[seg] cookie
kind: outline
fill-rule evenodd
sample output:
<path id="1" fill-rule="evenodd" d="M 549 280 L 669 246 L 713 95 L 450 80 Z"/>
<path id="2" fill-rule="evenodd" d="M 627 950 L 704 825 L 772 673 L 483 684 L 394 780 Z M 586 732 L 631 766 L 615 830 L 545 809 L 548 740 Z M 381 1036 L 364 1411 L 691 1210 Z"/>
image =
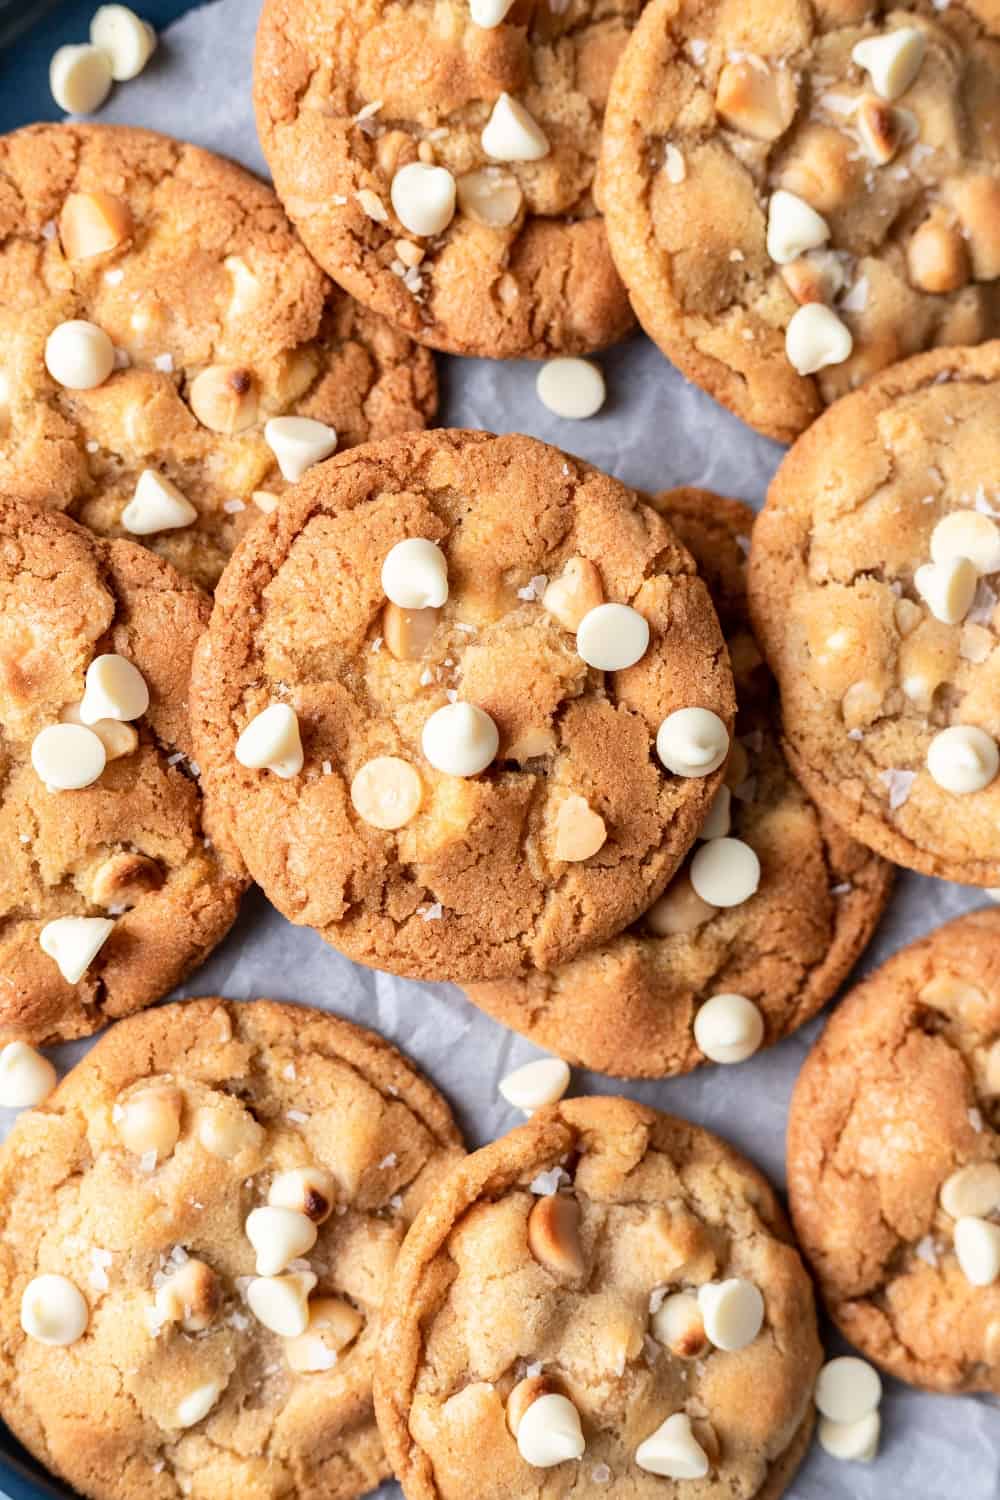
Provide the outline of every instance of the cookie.
<path id="1" fill-rule="evenodd" d="M 352 1500 L 390 1474 L 372 1411 L 372 1372 L 380 1309 L 391 1267 L 412 1216 L 444 1173 L 463 1153 L 447 1104 L 383 1038 L 327 1014 L 264 1001 L 232 1004 L 209 998 L 166 1007 L 118 1025 L 77 1065 L 43 1107 L 23 1114 L 0 1152 L 0 1412 L 13 1433 L 49 1470 L 90 1500 L 130 1500 L 138 1487 L 152 1497 L 302 1496 L 304 1500 Z"/>
<path id="2" fill-rule="evenodd" d="M 664 1478 L 703 1480 L 696 1492 L 711 1497 L 779 1497 L 808 1445 L 813 1419 L 811 1390 L 820 1361 L 812 1290 L 775 1195 L 761 1174 L 721 1140 L 698 1127 L 620 1097 L 567 1100 L 467 1159 L 450 1173 L 417 1216 L 394 1271 L 376 1374 L 376 1409 L 387 1452 L 408 1500 L 489 1500 L 539 1493 L 649 1500 L 665 1492 Z"/>
<path id="3" fill-rule="evenodd" d="M 626 336 L 635 322 L 591 194 L 604 107 L 612 71 L 643 0 L 610 0 L 596 12 L 583 0 L 537 5 L 528 0 L 415 0 L 403 8 L 378 0 L 362 15 L 346 0 L 266 0 L 258 29 L 254 87 L 258 132 L 280 197 L 315 259 L 351 294 L 421 343 L 457 354 L 502 358 L 591 352 Z"/>
<path id="4" fill-rule="evenodd" d="M 748 845 L 761 863 L 760 885 L 746 900 L 728 908 L 717 908 L 698 897 L 687 865 L 645 916 L 624 932 L 556 970 L 468 987 L 469 998 L 496 1018 L 574 1064 L 621 1076 L 663 1076 L 687 1071 L 709 1059 L 725 1060 L 711 1044 L 711 1011 L 701 1009 L 712 997 L 737 995 L 749 1000 L 764 1021 L 763 1031 L 746 1041 L 775 1043 L 804 1023 L 831 997 L 870 938 L 892 887 L 892 867 L 846 835 L 811 803 L 793 777 L 781 751 L 778 695 L 756 648 L 747 622 L 744 571 L 754 513 L 745 505 L 697 490 L 674 490 L 657 497 L 655 504 L 693 555 L 712 595 L 732 658 L 737 694 L 736 742 L 718 801 L 702 837 L 731 837 Z M 710 1030 L 699 1039 L 696 1017 Z"/>
<path id="5" fill-rule="evenodd" d="M 814 800 L 851 834 L 891 860 L 927 874 L 986 887 L 1000 885 L 1000 857 L 993 831 L 1000 820 L 1000 780 L 996 779 L 1000 707 L 995 686 L 1000 548 L 1000 342 L 974 350 L 933 352 L 900 365 L 837 404 L 796 444 L 779 470 L 754 531 L 748 588 L 756 635 L 780 684 L 786 748 L 793 768 Z"/>
<path id="6" fill-rule="evenodd" d="M 196 147 L 128 126 L 38 125 L 0 138 L 0 339 L 6 352 L 0 387 L 0 491 L 66 512 L 99 534 L 139 540 L 203 586 L 212 587 L 236 541 L 288 485 L 285 476 L 319 453 L 423 425 L 436 411 L 433 359 L 377 316 L 357 306 L 330 285 L 298 241 L 272 191 L 241 168 Z M 288 417 L 305 417 L 312 425 L 296 437 L 290 452 Z"/>
<path id="7" fill-rule="evenodd" d="M 2 934 L 0 938 L 0 1040 L 58 1041 L 86 1034 L 161 997 L 203 961 L 232 925 L 246 878 L 241 866 L 208 839 L 187 714 L 191 654 L 208 621 L 209 600 L 161 559 L 131 542 L 99 540 L 66 518 L 10 500 L 0 502 L 0 708 L 3 784 L 0 812 Z"/>
<path id="8" fill-rule="evenodd" d="M 931 347 L 970 346 L 1000 334 L 1000 167 L 997 132 L 1000 115 L 1000 20 L 995 5 L 977 0 L 938 5 L 926 0 L 871 6 L 856 0 L 754 0 L 654 0 L 643 13 L 615 74 L 608 105 L 599 185 L 612 251 L 643 328 L 680 370 L 760 432 L 790 442 L 829 404 L 893 362 Z"/>
<path id="9" fill-rule="evenodd" d="M 191 684 L 199 757 L 218 835 L 241 854 L 270 899 L 291 921 L 311 926 L 352 959 L 405 976 L 458 981 L 496 977 L 562 961 L 631 921 L 662 889 L 697 834 L 721 778 L 733 713 L 731 673 L 709 594 L 665 521 L 620 483 L 532 438 L 440 430 L 356 449 L 310 473 L 238 548 L 224 576 Z"/>
<path id="10" fill-rule="evenodd" d="M 1000 1391 L 1000 912 L 988 909 L 962 916 L 903 949 L 863 982 L 836 1008 L 821 1039 L 806 1059 L 792 1099 L 788 1133 L 789 1194 L 795 1227 L 831 1316 L 850 1341 L 889 1372 L 913 1384 L 940 1391 Z"/>

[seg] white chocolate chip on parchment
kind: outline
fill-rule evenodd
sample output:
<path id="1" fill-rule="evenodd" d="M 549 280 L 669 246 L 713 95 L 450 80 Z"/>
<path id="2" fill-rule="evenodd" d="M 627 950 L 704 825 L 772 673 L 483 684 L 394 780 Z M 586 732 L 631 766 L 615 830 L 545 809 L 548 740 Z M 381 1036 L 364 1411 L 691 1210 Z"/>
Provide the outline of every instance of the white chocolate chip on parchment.
<path id="1" fill-rule="evenodd" d="M 536 392 L 543 405 L 556 416 L 572 420 L 585 420 L 595 415 L 604 404 L 606 397 L 605 381 L 600 368 L 592 361 L 576 357 L 560 356 L 541 364 L 536 379 Z"/>
<path id="2" fill-rule="evenodd" d="M 90 42 L 107 55 L 113 80 L 119 82 L 132 80 L 143 70 L 154 52 L 157 41 L 156 31 L 127 6 L 120 4 L 103 4 L 97 9 L 90 23 Z"/>
<path id="3" fill-rule="evenodd" d="M 283 779 L 291 779 L 303 769 L 304 757 L 297 715 L 291 706 L 283 703 L 273 703 L 251 719 L 239 736 L 234 753 L 238 762 L 250 769 L 266 769 Z"/>
<path id="4" fill-rule="evenodd" d="M 90 44 L 74 44 L 59 47 L 51 58 L 49 70 L 49 87 L 56 104 L 68 114 L 90 114 L 100 108 L 107 98 L 113 81 L 110 59 L 103 50 Z"/>
<path id="5" fill-rule="evenodd" d="M 825 1363 L 819 1372 L 815 1388 L 815 1402 L 821 1414 L 834 1422 L 847 1423 L 857 1421 L 878 1407 L 882 1393 L 881 1378 L 873 1366 L 866 1361 L 855 1356 L 840 1356 Z"/>
<path id="6" fill-rule="evenodd" d="M 562 1098 L 570 1084 L 570 1068 L 562 1059 L 545 1057 L 523 1065 L 503 1078 L 498 1085 L 500 1094 L 513 1106 L 530 1113 Z"/>
<path id="7" fill-rule="evenodd" d="M 881 1429 L 881 1419 L 878 1411 L 872 1411 L 852 1422 L 837 1422 L 822 1416 L 817 1429 L 818 1441 L 825 1452 L 833 1458 L 844 1461 L 871 1462 L 877 1455 Z"/>

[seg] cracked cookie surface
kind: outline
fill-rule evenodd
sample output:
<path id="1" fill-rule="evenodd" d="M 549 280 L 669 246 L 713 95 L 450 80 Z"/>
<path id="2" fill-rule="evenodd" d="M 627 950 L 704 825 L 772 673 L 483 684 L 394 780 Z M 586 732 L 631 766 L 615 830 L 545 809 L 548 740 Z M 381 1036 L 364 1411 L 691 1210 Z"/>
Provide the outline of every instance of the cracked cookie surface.
<path id="1" fill-rule="evenodd" d="M 918 588 L 914 576 L 931 558 L 932 535 L 942 519 L 959 514 L 992 535 L 1000 521 L 1000 344 L 993 342 L 976 350 L 929 352 L 890 370 L 831 409 L 798 441 L 778 471 L 754 530 L 748 583 L 755 633 L 780 685 L 786 746 L 793 768 L 810 794 L 845 830 L 896 863 L 936 876 L 989 887 L 1000 883 L 995 829 L 1000 821 L 1000 779 L 961 795 L 938 784 L 926 764 L 934 737 L 951 726 L 974 726 L 995 739 L 1000 733 L 997 577 L 984 573 L 965 617 L 949 624 L 937 618 Z"/>
<path id="2" fill-rule="evenodd" d="M 720 1139 L 693 1125 L 624 1099 L 568 1099 L 466 1159 L 435 1192 L 415 1222 L 394 1273 L 376 1374 L 376 1410 L 389 1455 L 408 1500 L 499 1500 L 510 1495 L 659 1496 L 688 1489 L 637 1465 L 635 1450 L 667 1417 L 684 1412 L 709 1463 L 697 1491 L 712 1500 L 739 1495 L 771 1500 L 781 1494 L 808 1445 L 813 1419 L 811 1389 L 821 1359 L 811 1287 L 774 1194 L 762 1176 Z M 753 1283 L 763 1296 L 763 1322 L 753 1339 L 729 1353 L 710 1345 L 694 1319 L 676 1353 L 652 1335 L 650 1310 L 675 1293 L 691 1295 L 708 1282 L 737 1277 Z M 524 1399 L 524 1383 L 539 1382 L 577 1407 L 586 1447 L 581 1460 L 542 1470 L 524 1461 L 510 1428 L 511 1414 Z M 562 1249 L 572 1252 L 559 1271 L 535 1258 L 532 1219 L 548 1201 L 561 1204 Z"/>
<path id="3" fill-rule="evenodd" d="M 267 418 L 293 413 L 335 427 L 341 448 L 427 423 L 437 409 L 433 358 L 384 321 L 332 287 L 295 237 L 272 190 L 233 163 L 193 146 L 129 126 L 37 125 L 0 139 L 0 339 L 5 350 L 0 383 L 0 490 L 68 513 L 102 536 L 128 536 L 121 519 L 143 471 L 150 468 L 174 483 L 198 514 L 191 524 L 142 537 L 145 544 L 203 586 L 212 587 L 236 541 L 286 486 L 263 432 Z M 102 327 L 118 351 L 115 371 L 94 390 L 64 390 L 48 374 L 43 353 L 51 329 L 78 318 Z M 193 398 L 211 428 L 192 410 L 193 383 L 209 369 L 237 377 L 243 392 L 237 417 Z"/>
<path id="4" fill-rule="evenodd" d="M 743 569 L 755 515 L 748 506 L 698 490 L 675 490 L 656 497 L 655 504 L 693 555 L 712 596 L 732 658 L 737 696 L 736 744 L 727 771 L 733 836 L 749 844 L 762 863 L 758 892 L 737 906 L 722 910 L 689 899 L 690 881 L 682 869 L 667 892 L 676 896 L 682 930 L 659 936 L 641 919 L 625 932 L 554 971 L 467 987 L 470 999 L 493 1016 L 574 1064 L 621 1076 L 664 1076 L 688 1071 L 706 1061 L 694 1038 L 693 1023 L 698 1007 L 716 993 L 740 993 L 754 1002 L 765 1020 L 765 1045 L 778 1041 L 811 1018 L 833 994 L 868 941 L 891 891 L 892 867 L 846 835 L 813 806 L 792 775 L 780 748 L 780 716 L 776 688 L 761 660 L 748 625 Z"/>
<path id="5" fill-rule="evenodd" d="M 1000 1392 L 1000 1281 L 976 1286 L 967 1279 L 955 1254 L 956 1219 L 941 1203 L 942 1190 L 956 1172 L 973 1164 L 986 1164 L 991 1177 L 1000 1178 L 1000 913 L 988 910 L 961 917 L 905 948 L 864 981 L 838 1006 L 802 1069 L 793 1095 L 788 1132 L 788 1189 L 796 1230 L 833 1320 L 862 1352 L 901 1379 L 933 1390 Z M 975 1206 L 1000 1223 L 1000 1195 L 991 1212 L 987 1200 Z"/>
<path id="6" fill-rule="evenodd" d="M 448 1108 L 439 1094 L 383 1038 L 327 1014 L 265 1001 L 232 1004 L 208 998 L 166 1007 L 113 1027 L 40 1108 L 23 1114 L 0 1152 L 0 1409 L 7 1424 L 41 1462 L 91 1500 L 117 1500 L 141 1489 L 158 1500 L 213 1500 L 238 1493 L 261 1500 L 294 1492 L 311 1500 L 352 1500 L 390 1474 L 373 1417 L 371 1383 L 379 1311 L 391 1265 L 418 1205 L 464 1149 Z M 326 1360 L 259 1323 L 245 1297 L 256 1266 L 244 1221 L 266 1201 L 276 1176 L 304 1170 L 319 1172 L 325 1194 L 316 1243 L 306 1256 L 316 1281 L 309 1306 L 341 1305 L 340 1331 L 305 1335 L 328 1340 Z M 73 1343 L 54 1348 L 24 1335 L 19 1303 L 28 1280 L 42 1274 L 66 1276 L 87 1300 L 87 1330 Z M 173 1128 L 151 1160 L 135 1151 L 136 1102 L 153 1096 L 172 1111 Z M 215 1396 L 203 1417 L 183 1427 L 177 1413 L 188 1396 L 204 1389 Z M 171 1285 L 183 1286 L 182 1307 L 170 1306 Z M 196 1267 L 200 1278 L 193 1296 L 188 1279 Z"/>
<path id="7" fill-rule="evenodd" d="M 663 887 L 695 838 L 723 772 L 687 778 L 663 770 L 653 743 L 664 716 L 690 704 L 710 709 L 732 726 L 732 679 L 717 618 L 689 555 L 662 518 L 624 485 L 530 437 L 442 431 L 356 449 L 311 473 L 238 549 L 222 581 L 192 681 L 198 751 L 217 834 L 241 851 L 257 881 L 289 920 L 315 927 L 332 944 L 360 962 L 421 979 L 483 979 L 560 961 L 630 922 Z M 649 647 L 635 665 L 613 673 L 586 666 L 573 635 L 541 602 L 547 585 L 574 558 L 597 575 L 605 600 L 634 606 L 650 627 Z M 398 656 L 380 573 L 390 547 L 413 536 L 435 540 L 446 558 L 450 593 L 422 639 Z M 496 756 L 482 775 L 445 775 L 423 753 L 424 723 L 452 701 L 472 703 L 490 715 L 500 736 Z M 241 765 L 234 755 L 238 735 L 272 701 L 295 709 L 304 749 L 304 767 L 289 779 Z M 386 831 L 361 817 L 350 793 L 359 769 L 392 756 L 420 790 L 406 826 Z M 560 842 L 567 803 L 604 821 L 604 845 L 588 858 L 564 859 Z"/>
<path id="8" fill-rule="evenodd" d="M 1000 17 L 994 0 L 868 6 L 856 0 L 653 0 L 641 17 L 613 81 L 606 120 L 600 186 L 613 253 L 643 327 L 679 369 L 762 433 L 789 442 L 830 402 L 897 360 L 927 348 L 975 344 L 1000 333 Z M 923 35 L 923 60 L 909 87 L 889 103 L 850 54 L 857 43 L 914 27 Z M 786 331 L 794 315 L 816 302 L 829 308 L 854 341 L 849 356 L 802 374 L 786 354 Z M 821 216 L 826 232 L 772 258 L 768 232 L 775 191 L 789 192 Z"/>
<path id="9" fill-rule="evenodd" d="M 587 352 L 626 336 L 634 324 L 628 298 L 615 269 L 591 190 L 610 76 L 643 0 L 608 0 L 596 7 L 583 0 L 517 0 L 502 23 L 489 30 L 472 22 L 468 0 L 368 0 L 360 8 L 343 0 L 267 0 L 258 31 L 254 87 L 258 130 L 279 195 L 313 255 L 349 292 L 422 342 L 451 352 L 503 358 Z M 412 234 L 397 214 L 391 190 L 397 170 L 418 162 L 447 169 L 457 185 L 457 212 L 438 232 Z M 541 159 L 500 160 L 486 153 L 480 137 L 502 93 L 527 108 L 549 146 Z"/>
<path id="10" fill-rule="evenodd" d="M 65 518 L 16 501 L 0 501 L 0 769 L 0 841 L 5 852 L 0 880 L 0 971 L 0 1038 L 50 1042 L 84 1035 L 161 997 L 198 965 L 229 930 L 246 880 L 241 864 L 211 846 L 207 836 L 188 720 L 188 688 L 192 653 L 210 615 L 208 599 L 160 558 L 128 541 L 102 541 Z M 109 653 L 122 655 L 139 669 L 150 693 L 150 707 L 133 725 L 118 725 L 130 742 L 108 760 L 98 779 L 79 789 L 50 791 L 31 762 L 34 738 L 84 698 L 86 671 L 95 657 Z M 38 941 L 43 925 L 62 917 L 113 917 L 114 928 L 81 979 L 71 984 Z"/>

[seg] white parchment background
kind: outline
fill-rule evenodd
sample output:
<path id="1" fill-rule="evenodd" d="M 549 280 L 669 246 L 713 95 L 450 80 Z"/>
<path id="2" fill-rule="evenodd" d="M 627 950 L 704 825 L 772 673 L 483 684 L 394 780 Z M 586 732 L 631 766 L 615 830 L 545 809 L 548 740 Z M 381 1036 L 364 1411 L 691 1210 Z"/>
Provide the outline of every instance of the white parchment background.
<path id="1" fill-rule="evenodd" d="M 533 365 L 441 358 L 442 424 L 532 433 L 582 456 L 630 484 L 651 490 L 691 482 L 759 504 L 782 452 L 686 384 L 647 341 L 638 338 L 602 357 L 610 398 L 598 418 L 580 424 L 554 418 L 536 401 Z M 495 1094 L 498 1077 L 535 1055 L 535 1049 L 479 1013 L 451 986 L 412 983 L 358 968 L 326 946 L 313 932 L 288 925 L 255 890 L 248 897 L 233 934 L 186 988 L 185 993 L 284 998 L 327 1008 L 374 1027 L 403 1047 L 450 1099 L 472 1147 L 516 1125 L 520 1117 Z M 931 1397 L 890 1381 L 883 1405 L 883 1448 L 874 1466 L 838 1464 L 815 1448 L 788 1493 L 801 1500 L 1000 1500 L 1000 1409 L 988 1399 Z M 218 0 L 187 16 L 165 34 L 155 61 L 139 80 L 119 87 L 100 118 L 156 128 L 234 157 L 258 172 L 266 171 L 253 127 L 249 74 L 259 0 Z M 575 1092 L 618 1091 L 690 1117 L 726 1136 L 782 1184 L 786 1106 L 801 1059 L 822 1024 L 816 1021 L 785 1043 L 735 1068 L 708 1068 L 686 1079 L 626 1086 L 595 1075 L 575 1075 Z M 870 968 L 910 938 L 983 901 L 981 892 L 903 874 L 886 918 L 861 967 Z M 399 1497 L 397 1486 L 385 1485 L 379 1497 Z M 81 1049 L 65 1048 L 64 1061 Z"/>

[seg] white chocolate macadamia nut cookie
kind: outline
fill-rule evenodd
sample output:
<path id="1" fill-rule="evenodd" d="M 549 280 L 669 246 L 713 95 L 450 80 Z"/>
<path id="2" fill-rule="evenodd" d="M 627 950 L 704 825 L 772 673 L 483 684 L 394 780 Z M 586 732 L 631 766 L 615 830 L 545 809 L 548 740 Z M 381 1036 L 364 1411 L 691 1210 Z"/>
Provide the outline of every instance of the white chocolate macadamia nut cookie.
<path id="1" fill-rule="evenodd" d="M 811 1286 L 773 1191 L 759 1173 L 716 1136 L 623 1098 L 566 1099 L 470 1157 L 449 1173 L 417 1217 L 395 1268 L 376 1371 L 376 1406 L 387 1453 L 408 1500 L 499 1500 L 544 1493 L 656 1500 L 668 1491 L 664 1479 L 699 1479 L 703 1500 L 780 1496 L 808 1445 L 813 1422 L 812 1389 L 821 1361 Z"/>
<path id="2" fill-rule="evenodd" d="M 851 835 L 894 862 L 933 876 L 988 887 L 1000 884 L 1000 568 L 1000 341 L 974 349 L 932 352 L 905 362 L 834 405 L 798 440 L 779 469 L 754 529 L 749 578 L 751 612 L 758 640 L 781 689 L 786 748 L 794 771 L 815 801 Z M 955 585 L 956 567 L 969 576 Z"/>
<path id="3" fill-rule="evenodd" d="M 394 1260 L 416 1210 L 463 1150 L 446 1103 L 391 1046 L 376 1035 L 326 1014 L 265 1001 L 239 1003 L 197 998 L 113 1026 L 41 1106 L 21 1116 L 0 1152 L 0 1414 L 14 1435 L 60 1480 L 91 1500 L 133 1500 L 138 1483 L 154 1494 L 168 1477 L 175 1492 L 222 1500 L 242 1491 L 269 1500 L 295 1492 L 306 1500 L 353 1500 L 390 1475 L 373 1415 L 372 1380 L 380 1311 Z M 275 1215 L 308 1225 L 308 1234 L 283 1239 Z"/>
<path id="4" fill-rule="evenodd" d="M 788 1138 L 789 1193 L 796 1231 L 831 1316 L 855 1348 L 893 1375 L 929 1390 L 1000 1392 L 1000 912 L 988 908 L 954 920 L 897 953 L 841 1001 L 799 1075 L 791 1107 Z M 862 1418 L 878 1402 L 877 1380 L 851 1381 L 852 1404 L 834 1404 L 841 1383 L 833 1372 L 816 1393 L 823 1415 L 844 1422 Z"/>
<path id="5" fill-rule="evenodd" d="M 204 587 L 213 587 L 235 543 L 286 485 L 336 449 L 426 424 L 436 409 L 433 359 L 398 331 L 333 288 L 299 243 L 272 190 L 231 162 L 176 140 L 131 127 L 47 123 L 0 139 L 0 491 L 66 512 L 101 536 L 136 538 Z"/>
<path id="6" fill-rule="evenodd" d="M 229 564 L 192 678 L 199 757 L 215 820 L 212 834 L 243 857 L 277 908 L 359 962 L 411 977 L 472 982 L 559 963 L 633 921 L 660 893 L 696 839 L 723 781 L 734 707 L 730 666 L 709 593 L 664 517 L 622 484 L 532 438 L 440 430 L 373 445 L 334 458 L 310 474 L 261 523 Z M 708 717 L 716 733 L 710 764 L 667 768 L 655 753 L 659 727 L 688 707 Z M 258 734 L 277 718 L 296 729 L 298 755 Z"/>
<path id="7" fill-rule="evenodd" d="M 911 0 L 870 5 L 813 0 L 650 0 L 639 20 L 613 77 L 605 125 L 598 190 L 614 258 L 642 326 L 679 369 L 757 430 L 783 441 L 793 440 L 828 404 L 900 359 L 931 348 L 975 345 L 1000 334 L 1000 12 L 980 0 Z"/>

